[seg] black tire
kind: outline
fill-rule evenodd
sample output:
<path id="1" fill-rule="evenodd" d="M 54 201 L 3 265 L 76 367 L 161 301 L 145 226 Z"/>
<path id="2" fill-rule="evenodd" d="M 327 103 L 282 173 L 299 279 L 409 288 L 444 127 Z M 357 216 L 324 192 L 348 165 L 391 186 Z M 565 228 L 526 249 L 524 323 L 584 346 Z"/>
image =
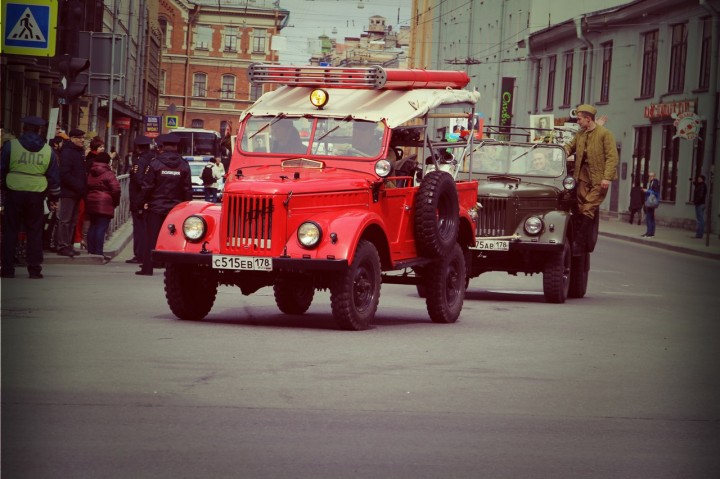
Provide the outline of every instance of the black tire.
<path id="1" fill-rule="evenodd" d="M 423 277 L 423 284 L 426 294 L 426 303 L 429 315 L 433 322 L 446 324 L 456 322 L 462 310 L 466 287 L 466 275 L 465 258 L 461 247 L 457 242 L 450 253 L 441 257 L 428 268 L 428 274 Z"/>
<path id="2" fill-rule="evenodd" d="M 171 310 L 180 320 L 200 320 L 207 316 L 213 306 L 217 293 L 218 283 L 212 271 L 208 268 L 189 265 L 167 264 L 164 273 L 165 290 L 167 302 Z"/>
<path id="3" fill-rule="evenodd" d="M 590 227 L 589 231 L 587 235 L 586 252 L 593 252 L 597 243 L 599 235 L 599 224 L 600 218 L 599 213 L 596 209 L 592 224 Z"/>
<path id="4" fill-rule="evenodd" d="M 563 251 L 554 255 L 546 264 L 543 271 L 543 289 L 546 302 L 551 303 L 564 303 L 568 295 L 570 282 L 570 276 L 572 256 L 568 240 L 563 243 Z"/>
<path id="5" fill-rule="evenodd" d="M 425 284 L 420 283 L 416 285 L 416 287 L 417 293 L 420 298 L 426 298 L 427 296 L 427 290 Z"/>
<path id="6" fill-rule="evenodd" d="M 276 279 L 273 288 L 276 305 L 284 314 L 299 315 L 304 314 L 308 309 L 312 303 L 315 290 L 310 278 L 302 276 L 294 277 L 280 275 Z"/>
<path id="7" fill-rule="evenodd" d="M 330 288 L 332 313 L 335 320 L 341 329 L 358 331 L 367 329 L 375 314 L 379 303 L 381 280 L 381 266 L 379 254 L 375 246 L 367 240 L 360 240 L 353 261 L 348 270 L 338 275 Z"/>
<path id="8" fill-rule="evenodd" d="M 571 298 L 581 298 L 585 296 L 587 289 L 590 265 L 590 253 L 585 253 L 587 254 L 572 257 L 570 277 L 570 285 L 568 295 Z"/>
<path id="9" fill-rule="evenodd" d="M 414 214 L 416 243 L 419 254 L 426 257 L 436 257 L 449 254 L 456 245 L 459 231 L 459 201 L 455 181 L 449 173 L 442 171 L 430 171 L 423 179 L 415 198 L 415 210 Z"/>

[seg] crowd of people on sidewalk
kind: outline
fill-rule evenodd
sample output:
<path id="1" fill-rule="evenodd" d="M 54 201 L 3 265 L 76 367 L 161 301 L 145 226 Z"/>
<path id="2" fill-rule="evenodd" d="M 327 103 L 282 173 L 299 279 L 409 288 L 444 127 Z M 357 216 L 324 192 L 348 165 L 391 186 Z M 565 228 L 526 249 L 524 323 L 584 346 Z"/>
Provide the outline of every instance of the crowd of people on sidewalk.
<path id="1" fill-rule="evenodd" d="M 87 144 L 86 132 L 76 127 L 67 132 L 58 128 L 54 137 L 47 141 L 41 134 L 48 122 L 40 117 L 30 116 L 22 119 L 22 135 L 3 143 L 0 155 L 0 190 L 2 194 L 2 237 L 0 277 L 14 279 L 18 256 L 19 239 L 23 232 L 25 239 L 25 261 L 30 279 L 41 279 L 45 245 L 59 255 L 74 258 L 82 253 L 75 246 L 78 242 L 87 249 L 87 254 L 100 256 L 105 264 L 111 258 L 103 253 L 109 225 L 121 200 L 121 187 L 113 163 L 118 156 L 115 152 L 107 153 L 103 139 L 95 135 Z M 161 152 L 151 150 L 152 139 L 139 135 L 134 142 L 136 151 L 130 170 L 129 200 L 133 223 L 134 257 L 129 262 L 143 265 L 137 274 L 152 275 L 153 265 L 151 254 L 164 219 L 176 204 L 192 199 L 192 184 L 190 167 L 176 149 L 181 139 L 172 133 L 157 137 Z M 217 161 L 211 165 L 218 171 L 222 164 Z"/>

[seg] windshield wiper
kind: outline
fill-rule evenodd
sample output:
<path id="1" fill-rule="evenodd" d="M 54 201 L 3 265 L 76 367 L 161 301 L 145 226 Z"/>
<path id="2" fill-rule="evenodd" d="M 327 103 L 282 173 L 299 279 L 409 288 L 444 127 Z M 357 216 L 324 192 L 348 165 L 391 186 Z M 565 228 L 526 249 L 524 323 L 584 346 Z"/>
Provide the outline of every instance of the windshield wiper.
<path id="1" fill-rule="evenodd" d="M 335 131 L 341 127 L 342 125 L 338 124 L 338 125 L 334 127 L 328 131 L 318 138 L 314 139 L 313 143 L 319 142 L 327 136 Z M 351 116 L 349 115 L 342 119 L 343 122 L 347 122 L 351 120 Z"/>
<path id="2" fill-rule="evenodd" d="M 513 163 L 517 160 L 521 158 L 526 155 L 533 150 L 540 144 L 538 143 L 537 143 L 532 146 L 532 147 L 515 158 L 511 160 L 511 163 Z"/>
<path id="3" fill-rule="evenodd" d="M 267 128 L 286 116 L 284 113 L 282 113 L 277 115 L 254 133 L 247 138 L 251 139 L 263 131 Z"/>

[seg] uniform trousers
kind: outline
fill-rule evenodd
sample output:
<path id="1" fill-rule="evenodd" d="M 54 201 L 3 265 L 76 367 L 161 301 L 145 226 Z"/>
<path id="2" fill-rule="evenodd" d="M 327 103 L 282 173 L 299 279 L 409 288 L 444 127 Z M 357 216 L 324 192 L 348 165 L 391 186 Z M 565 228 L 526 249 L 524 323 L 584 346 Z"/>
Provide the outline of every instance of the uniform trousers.
<path id="1" fill-rule="evenodd" d="M 146 220 L 146 231 L 147 229 L 145 248 L 142 259 L 143 261 L 141 271 L 144 273 L 153 273 L 153 266 L 152 251 L 155 247 L 164 221 L 168 213 L 157 213 L 149 210 L 145 210 Z"/>
<path id="2" fill-rule="evenodd" d="M 596 212 L 608 193 L 609 188 L 602 188 L 601 184 L 592 186 L 589 182 L 579 179 L 577 189 L 578 212 L 590 218 L 594 218 Z"/>
<path id="3" fill-rule="evenodd" d="M 5 199 L 2 223 L 2 275 L 9 276 L 14 274 L 15 264 L 14 264 L 19 232 L 24 229 L 27 238 L 26 255 L 27 269 L 30 274 L 40 273 L 42 269 L 43 255 L 43 231 L 45 215 L 43 206 L 45 197 L 43 192 L 14 191 L 8 189 L 5 194 Z"/>

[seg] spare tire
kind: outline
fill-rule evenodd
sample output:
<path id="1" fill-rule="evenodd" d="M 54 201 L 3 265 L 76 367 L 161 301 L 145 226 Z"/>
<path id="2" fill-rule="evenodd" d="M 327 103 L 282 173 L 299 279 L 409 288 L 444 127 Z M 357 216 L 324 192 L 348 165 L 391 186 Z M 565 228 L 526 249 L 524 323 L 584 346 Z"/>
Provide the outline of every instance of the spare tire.
<path id="1" fill-rule="evenodd" d="M 457 241 L 459 230 L 459 203 L 456 185 L 454 179 L 449 173 L 442 171 L 430 171 L 423 179 L 415 198 L 414 204 L 415 238 L 417 249 L 419 254 L 426 257 L 435 257 L 447 255 L 451 252 Z"/>

